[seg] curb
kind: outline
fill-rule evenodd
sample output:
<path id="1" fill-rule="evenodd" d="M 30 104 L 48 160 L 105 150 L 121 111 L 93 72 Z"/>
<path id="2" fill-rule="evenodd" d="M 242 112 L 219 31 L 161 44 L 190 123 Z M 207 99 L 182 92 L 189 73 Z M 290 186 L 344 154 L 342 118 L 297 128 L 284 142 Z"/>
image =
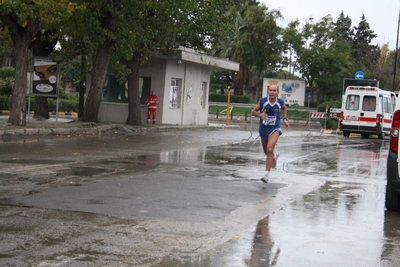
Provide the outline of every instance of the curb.
<path id="1" fill-rule="evenodd" d="M 78 113 L 76 112 L 58 112 L 58 116 L 65 116 L 78 117 Z M 8 110 L 0 110 L 0 115 L 10 115 L 10 111 Z M 55 115 L 53 116 L 57 115 L 57 112 L 52 111 L 48 113 L 50 114 L 48 115 Z M 31 113 L 30 111 L 30 114 L 34 114 L 33 110 Z"/>
<path id="2" fill-rule="evenodd" d="M 65 116 L 78 117 L 78 113 L 76 112 L 58 112 L 58 117 L 59 116 Z M 55 112 L 49 112 L 49 115 L 55 115 L 53 116 L 57 115 L 57 113 Z"/>
<path id="3" fill-rule="evenodd" d="M 211 123 L 207 125 L 191 126 L 172 125 L 138 126 L 134 126 L 118 124 L 110 124 L 98 125 L 94 123 L 85 123 L 79 122 L 78 125 L 73 125 L 66 123 L 59 125 L 45 125 L 47 124 L 40 125 L 26 126 L 22 128 L 10 125 L 6 125 L 0 128 L 0 138 L 16 136 L 27 138 L 29 137 L 50 136 L 65 136 L 69 137 L 74 136 L 97 135 L 98 136 L 103 133 L 112 132 L 113 134 L 118 133 L 125 133 L 142 134 L 158 132 L 186 131 L 204 129 L 227 128 L 236 128 L 239 126 L 229 126 Z"/>

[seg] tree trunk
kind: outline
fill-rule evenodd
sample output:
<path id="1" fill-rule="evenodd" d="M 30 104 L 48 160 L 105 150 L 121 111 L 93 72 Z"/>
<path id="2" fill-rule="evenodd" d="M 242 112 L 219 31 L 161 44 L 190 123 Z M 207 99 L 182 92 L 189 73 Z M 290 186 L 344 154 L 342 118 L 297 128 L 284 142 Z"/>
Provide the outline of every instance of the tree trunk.
<path id="1" fill-rule="evenodd" d="M 82 77 L 79 84 L 79 94 L 78 113 L 78 119 L 81 120 L 83 115 L 84 105 L 85 86 L 85 79 L 86 78 Z M 81 60 L 81 68 L 80 72 L 81 74 L 84 73 L 85 66 L 86 62 L 85 56 L 82 55 Z"/>
<path id="2" fill-rule="evenodd" d="M 35 96 L 35 104 L 34 113 L 34 117 L 41 117 L 47 119 L 49 119 L 50 118 L 49 113 L 49 109 L 48 104 L 47 97 L 41 96 Z"/>
<path id="3" fill-rule="evenodd" d="M 15 81 L 14 86 L 12 92 L 12 103 L 8 122 L 13 125 L 22 126 L 26 126 L 26 99 L 27 77 L 28 53 L 28 49 L 17 49 L 15 54 L 16 58 L 16 64 Z"/>
<path id="4" fill-rule="evenodd" d="M 29 51 L 28 49 L 31 42 L 38 30 L 40 25 L 38 20 L 28 19 L 25 27 L 23 27 L 9 15 L 0 16 L 1 21 L 8 27 L 15 50 L 15 81 L 12 94 L 12 105 L 8 122 L 13 125 L 22 126 L 26 126 L 26 109 L 27 79 L 28 65 Z"/>
<path id="5" fill-rule="evenodd" d="M 99 49 L 98 49 L 96 53 L 93 71 L 91 76 L 91 80 L 90 87 L 88 92 L 86 101 L 84 107 L 82 119 L 83 122 L 98 122 L 98 113 L 101 101 L 103 89 L 104 82 L 106 78 L 112 48 L 113 42 L 107 39 Z"/>
<path id="6" fill-rule="evenodd" d="M 139 69 L 140 65 L 141 55 L 137 53 L 135 53 L 132 60 L 130 60 L 127 64 L 132 73 L 128 75 L 128 104 L 129 102 L 128 111 L 128 116 L 126 124 L 131 125 L 138 125 L 138 126 L 142 125 L 141 116 L 140 96 L 139 83 Z"/>

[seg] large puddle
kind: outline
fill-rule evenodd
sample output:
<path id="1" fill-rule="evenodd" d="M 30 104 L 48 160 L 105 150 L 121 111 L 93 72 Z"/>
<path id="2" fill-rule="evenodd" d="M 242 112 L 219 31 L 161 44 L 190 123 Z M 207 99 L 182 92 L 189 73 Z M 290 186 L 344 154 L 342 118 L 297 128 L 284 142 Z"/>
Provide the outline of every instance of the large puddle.
<path id="1" fill-rule="evenodd" d="M 190 138 L 179 137 L 173 133 L 160 134 L 157 147 L 150 146 L 154 138 L 145 139 L 139 144 L 132 144 L 132 137 L 124 137 L 117 140 L 88 138 L 80 140 L 78 144 L 70 145 L 67 141 L 61 151 L 54 151 L 54 140 L 42 142 L 5 146 L 9 155 L 1 159 L 3 187 L 10 186 L 3 181 L 13 181 L 12 171 L 17 167 L 15 186 L 29 182 L 36 184 L 29 191 L 38 194 L 47 181 L 54 187 L 77 185 L 88 185 L 87 189 L 103 193 L 85 199 L 84 193 L 93 193 L 80 187 L 66 189 L 57 197 L 74 198 L 86 204 L 85 211 L 90 211 L 95 206 L 99 206 L 97 213 L 102 213 L 101 207 L 114 200 L 120 210 L 124 208 L 134 214 L 141 213 L 145 219 L 158 220 L 157 212 L 166 213 L 167 209 L 175 210 L 182 220 L 208 221 L 199 215 L 198 210 L 187 208 L 196 204 L 209 211 L 211 220 L 221 220 L 240 205 L 240 200 L 234 199 L 239 189 L 245 186 L 249 194 L 265 194 L 259 188 L 272 186 L 277 191 L 282 184 L 296 183 L 313 189 L 304 194 L 296 194 L 296 187 L 291 187 L 292 197 L 278 209 L 263 215 L 253 226 L 210 251 L 194 256 L 175 253 L 180 256 L 165 257 L 157 267 L 175 266 L 180 267 L 305 266 L 309 267 L 332 266 L 346 266 L 381 267 L 400 266 L 400 217 L 398 213 L 384 212 L 387 142 L 378 140 L 350 139 L 333 139 L 322 142 L 320 137 L 283 137 L 277 148 L 280 154 L 277 168 L 271 172 L 272 176 L 271 183 L 266 185 L 256 183 L 263 171 L 264 158 L 259 140 L 244 142 L 245 138 L 228 138 L 226 144 L 213 146 L 213 135 L 198 135 L 207 145 L 199 146 Z M 51 166 L 53 171 L 37 169 L 35 174 L 24 172 L 24 167 L 43 166 Z M 189 203 L 188 199 L 200 192 L 203 179 L 209 184 L 195 203 Z M 60 240 L 50 237 L 44 240 L 43 246 L 59 245 Z M 88 262 L 95 261 L 91 251 L 86 251 L 84 259 Z M 107 178 L 107 188 L 91 184 Z M 107 158 L 90 154 L 100 150 L 108 154 Z M 38 156 L 32 159 L 25 155 L 33 149 Z M 119 214 L 117 208 L 111 216 L 126 216 L 123 209 Z M 38 205 L 48 205 L 45 198 L 42 202 L 31 202 Z M 111 181 L 118 178 L 119 188 Z M 128 201 L 131 196 L 135 200 L 134 204 Z M 222 198 L 229 193 L 232 199 Z M 217 206 L 216 201 L 220 201 L 224 206 Z M 257 195 L 247 201 L 256 201 Z M 178 149 L 178 144 L 186 146 Z M 4 174 L 7 167 L 10 173 Z M 164 213 L 165 217 L 174 215 Z M 168 192 L 175 192 L 169 197 Z M 148 204 L 154 202 L 153 208 Z M 151 185 L 148 190 L 147 181 Z"/>

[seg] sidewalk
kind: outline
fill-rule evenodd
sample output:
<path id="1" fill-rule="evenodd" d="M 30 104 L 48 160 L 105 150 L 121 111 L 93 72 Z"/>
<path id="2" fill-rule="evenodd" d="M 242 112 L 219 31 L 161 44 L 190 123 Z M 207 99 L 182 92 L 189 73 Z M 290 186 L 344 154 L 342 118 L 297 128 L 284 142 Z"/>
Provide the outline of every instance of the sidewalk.
<path id="1" fill-rule="evenodd" d="M 113 131 L 114 132 L 141 133 L 152 132 L 162 132 L 175 130 L 191 130 L 217 128 L 238 128 L 241 126 L 235 125 L 228 125 L 228 126 L 218 122 L 209 122 L 208 125 L 198 125 L 194 126 L 190 125 L 176 125 L 156 124 L 152 124 L 140 126 L 133 126 L 120 123 L 89 123 L 78 121 L 77 117 L 64 117 L 62 118 L 53 116 L 49 119 L 35 119 L 31 117 L 27 121 L 25 126 L 17 126 L 9 124 L 7 115 L 0 115 L 0 138 L 11 136 L 33 137 L 36 136 L 71 136 L 94 135 L 98 135 L 102 133 Z"/>
<path id="2" fill-rule="evenodd" d="M 51 116 L 49 120 L 43 119 L 35 119 L 31 116 L 27 121 L 25 126 L 15 126 L 8 123 L 8 115 L 0 115 L 0 138 L 11 136 L 31 137 L 38 136 L 71 136 L 98 135 L 109 132 L 122 133 L 135 133 L 158 132 L 186 130 L 191 130 L 217 128 L 237 128 L 258 130 L 258 123 L 256 120 L 250 121 L 246 121 L 238 119 L 229 120 L 228 125 L 226 125 L 226 120 L 222 118 L 209 118 L 208 125 L 179 125 L 157 124 L 152 124 L 140 126 L 133 126 L 122 123 L 90 123 L 78 121 L 77 116 L 69 116 L 59 117 Z M 308 132 L 308 126 L 307 121 L 299 120 L 291 120 L 291 129 L 300 129 Z M 324 134 L 333 135 L 341 135 L 341 131 L 327 130 L 321 129 Z"/>

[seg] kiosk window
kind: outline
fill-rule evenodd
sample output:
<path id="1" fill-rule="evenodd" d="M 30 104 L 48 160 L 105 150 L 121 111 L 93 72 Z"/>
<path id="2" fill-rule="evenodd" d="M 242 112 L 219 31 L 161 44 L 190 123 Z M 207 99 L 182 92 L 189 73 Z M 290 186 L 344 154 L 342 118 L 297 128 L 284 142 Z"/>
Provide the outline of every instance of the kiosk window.
<path id="1" fill-rule="evenodd" d="M 170 93 L 170 102 L 169 107 L 172 108 L 180 108 L 181 90 L 181 86 L 182 82 L 181 79 L 176 79 L 172 78 L 171 80 Z"/>

